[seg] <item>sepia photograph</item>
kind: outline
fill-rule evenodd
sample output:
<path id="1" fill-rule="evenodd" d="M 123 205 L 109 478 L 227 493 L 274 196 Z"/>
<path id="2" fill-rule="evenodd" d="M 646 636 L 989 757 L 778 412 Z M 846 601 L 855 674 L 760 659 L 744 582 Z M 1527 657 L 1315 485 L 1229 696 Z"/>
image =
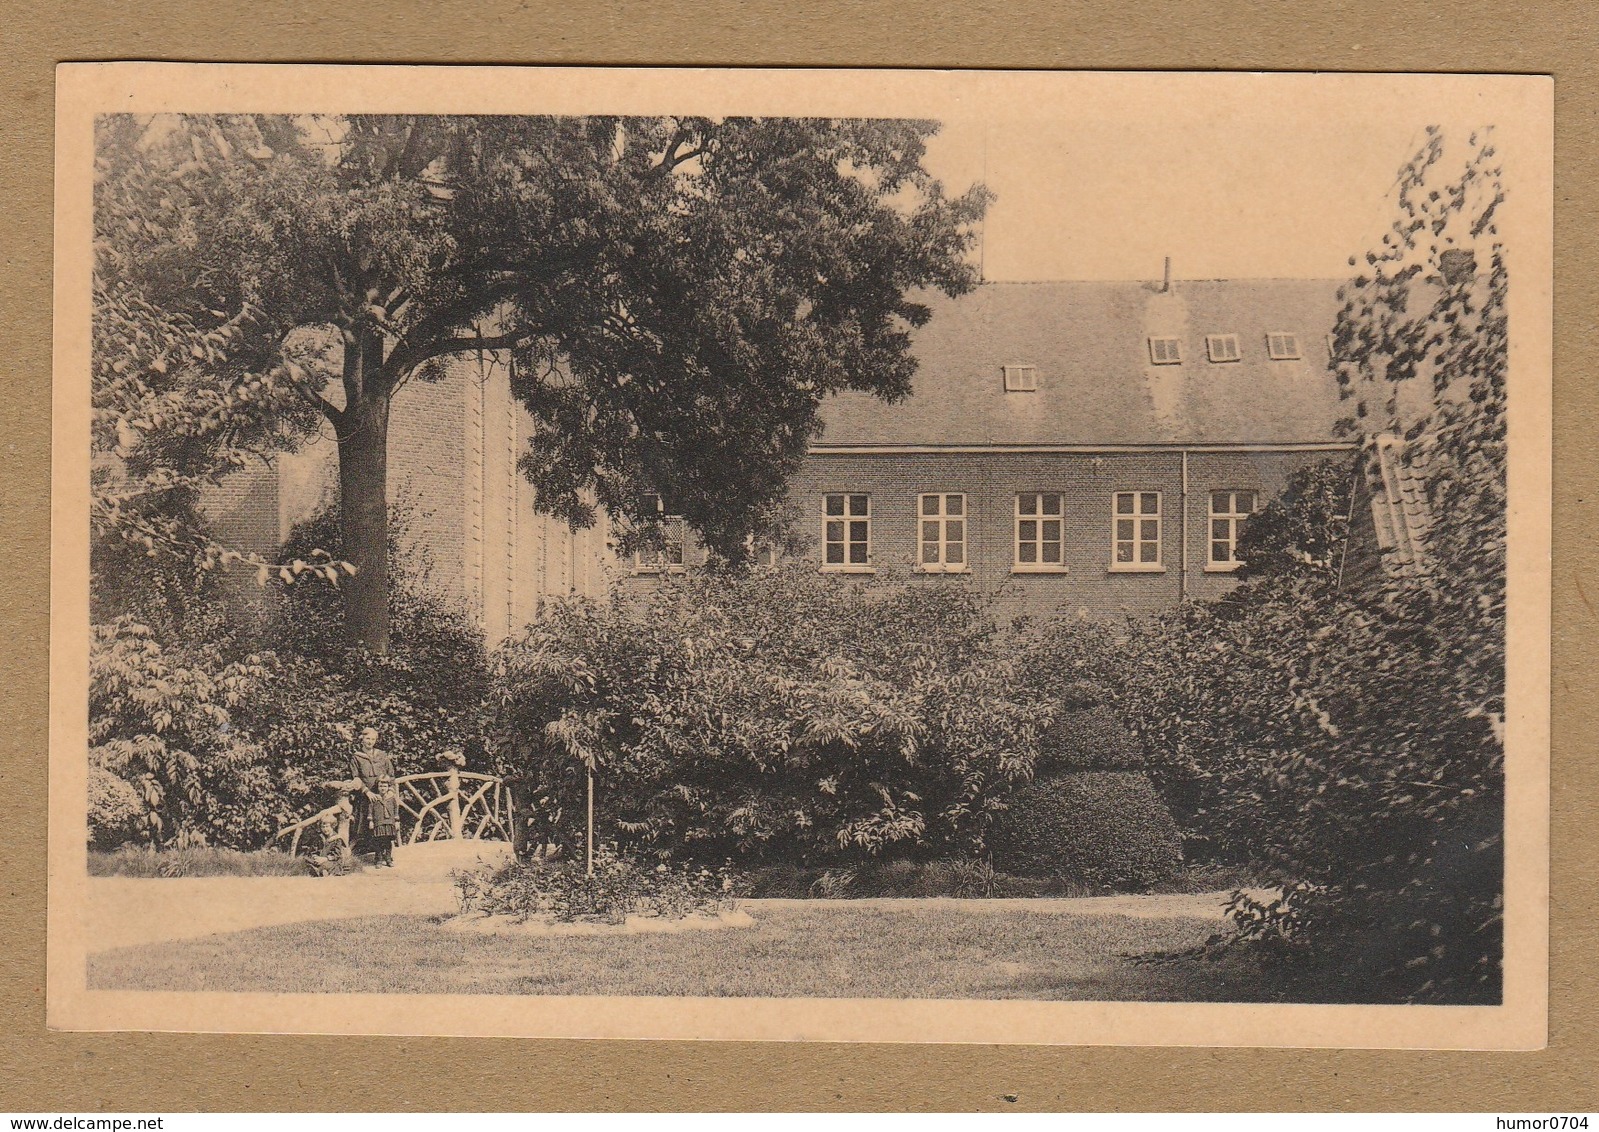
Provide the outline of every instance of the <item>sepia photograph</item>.
<path id="1" fill-rule="evenodd" d="M 1504 76 L 674 70 L 79 64 L 58 70 L 49 1018 L 55 1028 L 890 1041 L 1541 1048 L 1547 1003 L 1549 469 L 1552 114 L 1547 80 Z"/>

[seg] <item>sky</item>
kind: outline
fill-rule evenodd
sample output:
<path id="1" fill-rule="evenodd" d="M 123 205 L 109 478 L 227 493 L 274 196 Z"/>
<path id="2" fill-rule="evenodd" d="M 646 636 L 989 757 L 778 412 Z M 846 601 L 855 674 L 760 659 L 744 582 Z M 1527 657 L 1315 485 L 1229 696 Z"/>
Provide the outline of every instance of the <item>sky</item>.
<path id="1" fill-rule="evenodd" d="M 1373 248 L 1395 216 L 1397 171 L 1421 144 L 1428 119 L 1376 113 L 1337 115 L 1324 106 L 1293 106 L 1260 99 L 1222 104 L 1208 100 L 1108 113 L 1102 101 L 1091 115 L 1033 119 L 949 120 L 930 146 L 926 163 L 952 194 L 981 179 L 998 196 L 983 225 L 981 259 L 986 280 L 1159 279 L 1167 255 L 1178 279 L 1261 277 L 1338 278 L 1348 276 L 1348 257 Z M 1445 135 L 1463 138 L 1471 127 L 1460 124 Z"/>

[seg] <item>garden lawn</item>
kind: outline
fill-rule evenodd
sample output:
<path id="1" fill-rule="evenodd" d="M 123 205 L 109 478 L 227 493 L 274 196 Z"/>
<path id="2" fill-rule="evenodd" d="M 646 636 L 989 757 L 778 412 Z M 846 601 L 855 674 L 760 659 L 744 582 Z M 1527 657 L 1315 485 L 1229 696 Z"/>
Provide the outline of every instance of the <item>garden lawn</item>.
<path id="1" fill-rule="evenodd" d="M 1151 965 L 1133 962 L 1132 956 L 1197 946 L 1222 927 L 1215 918 L 1157 918 L 1017 910 L 974 912 L 946 902 L 904 901 L 904 907 L 819 901 L 750 905 L 756 927 L 668 934 L 541 937 L 460 932 L 443 927 L 439 917 L 399 915 L 279 925 L 192 940 L 126 947 L 91 956 L 88 983 L 92 989 L 232 992 L 494 994 L 1133 1000 L 1259 1000 L 1265 991 L 1257 973 L 1237 964 L 1186 960 Z"/>

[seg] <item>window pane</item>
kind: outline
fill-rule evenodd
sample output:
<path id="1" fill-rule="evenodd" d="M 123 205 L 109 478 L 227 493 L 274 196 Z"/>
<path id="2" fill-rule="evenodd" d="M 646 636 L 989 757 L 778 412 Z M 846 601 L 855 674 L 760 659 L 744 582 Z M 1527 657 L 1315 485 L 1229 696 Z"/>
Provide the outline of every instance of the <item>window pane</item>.
<path id="1" fill-rule="evenodd" d="M 1018 513 L 1024 515 L 1032 515 L 1037 514 L 1039 497 L 1032 494 L 1018 495 Z"/>
<path id="2" fill-rule="evenodd" d="M 1131 563 L 1133 560 L 1133 555 L 1132 544 L 1128 542 L 1118 542 L 1116 548 L 1116 561 L 1122 563 Z"/>
<path id="3" fill-rule="evenodd" d="M 1117 520 L 1116 525 L 1116 536 L 1118 540 L 1132 540 L 1134 536 L 1135 523 L 1131 520 Z"/>
<path id="4" fill-rule="evenodd" d="M 1229 493 L 1224 491 L 1213 491 L 1211 494 L 1211 510 L 1215 513 L 1226 513 L 1229 509 Z"/>
<path id="5" fill-rule="evenodd" d="M 1236 505 L 1238 513 L 1245 514 L 1253 512 L 1255 508 L 1255 492 L 1240 492 L 1236 494 Z"/>
<path id="6" fill-rule="evenodd" d="M 865 564 L 867 561 L 867 548 L 864 542 L 851 543 L 849 547 L 849 560 L 851 564 Z"/>
<path id="7" fill-rule="evenodd" d="M 1061 496 L 1057 493 L 1047 493 L 1042 498 L 1042 510 L 1044 514 L 1053 515 L 1057 515 L 1061 514 Z"/>
<path id="8" fill-rule="evenodd" d="M 1154 563 L 1158 561 L 1158 546 L 1154 543 L 1147 542 L 1140 545 L 1140 561 L 1143 563 Z"/>
<path id="9" fill-rule="evenodd" d="M 1229 543 L 1218 541 L 1211 543 L 1211 559 L 1215 562 L 1225 562 L 1230 561 L 1231 557 Z"/>
<path id="10" fill-rule="evenodd" d="M 1042 523 L 1042 532 L 1044 540 L 1049 541 L 1059 541 L 1061 537 L 1061 522 L 1058 520 L 1049 520 Z"/>
<path id="11" fill-rule="evenodd" d="M 1037 541 L 1038 523 L 1036 520 L 1021 520 L 1018 525 L 1018 538 L 1024 541 Z"/>
<path id="12" fill-rule="evenodd" d="M 1044 544 L 1042 558 L 1045 563 L 1058 564 L 1061 560 L 1061 548 L 1059 542 L 1049 542 Z"/>
<path id="13" fill-rule="evenodd" d="M 948 563 L 955 564 L 962 564 L 964 561 L 964 553 L 963 544 L 959 543 L 954 543 L 947 547 L 946 558 Z"/>
<path id="14" fill-rule="evenodd" d="M 1156 493 L 1152 493 L 1147 492 L 1141 494 L 1141 511 L 1145 514 L 1154 514 L 1158 512 L 1158 497 Z"/>
<path id="15" fill-rule="evenodd" d="M 825 513 L 829 515 L 844 515 L 844 497 L 841 495 L 827 495 L 825 498 Z"/>
<path id="16" fill-rule="evenodd" d="M 936 521 L 924 521 L 921 525 L 922 532 L 921 536 L 924 541 L 929 541 L 936 542 L 939 538 L 939 523 Z"/>
<path id="17" fill-rule="evenodd" d="M 932 495 L 924 495 L 921 500 L 922 506 L 922 514 L 927 515 L 937 515 L 939 512 L 939 497 Z"/>
<path id="18" fill-rule="evenodd" d="M 1211 538 L 1221 540 L 1230 538 L 1230 521 L 1226 519 L 1213 519 L 1211 522 Z"/>
<path id="19" fill-rule="evenodd" d="M 937 543 L 923 543 L 921 561 L 925 564 L 937 563 L 939 560 L 939 549 Z"/>
<path id="20" fill-rule="evenodd" d="M 868 523 L 863 520 L 852 520 L 849 524 L 849 536 L 851 542 L 866 543 L 868 536 Z"/>
<path id="21" fill-rule="evenodd" d="M 842 542 L 844 538 L 844 521 L 829 521 L 825 524 L 826 528 L 826 540 L 830 542 Z"/>
<path id="22" fill-rule="evenodd" d="M 868 512 L 868 496 L 864 495 L 851 495 L 849 498 L 849 514 L 853 516 L 860 515 L 866 515 Z"/>
<path id="23" fill-rule="evenodd" d="M 1018 562 L 1023 563 L 1033 563 L 1037 561 L 1037 547 L 1036 543 L 1030 542 L 1022 542 L 1018 544 Z"/>
<path id="24" fill-rule="evenodd" d="M 1115 509 L 1118 514 L 1130 514 L 1134 512 L 1134 495 L 1130 493 L 1116 494 L 1115 501 Z"/>
<path id="25" fill-rule="evenodd" d="M 960 542 L 964 541 L 964 525 L 963 521 L 957 520 L 946 522 L 945 531 L 945 538 L 951 542 Z"/>
<path id="26" fill-rule="evenodd" d="M 964 514 L 964 496 L 960 495 L 950 495 L 946 497 L 945 514 L 957 516 Z"/>
<path id="27" fill-rule="evenodd" d="M 844 561 L 844 549 L 842 543 L 829 543 L 826 547 L 825 561 L 830 564 L 842 564 Z"/>
<path id="28" fill-rule="evenodd" d="M 1142 540 L 1152 542 L 1158 540 L 1158 529 L 1159 525 L 1157 520 L 1146 519 L 1141 521 L 1141 529 L 1140 536 Z"/>

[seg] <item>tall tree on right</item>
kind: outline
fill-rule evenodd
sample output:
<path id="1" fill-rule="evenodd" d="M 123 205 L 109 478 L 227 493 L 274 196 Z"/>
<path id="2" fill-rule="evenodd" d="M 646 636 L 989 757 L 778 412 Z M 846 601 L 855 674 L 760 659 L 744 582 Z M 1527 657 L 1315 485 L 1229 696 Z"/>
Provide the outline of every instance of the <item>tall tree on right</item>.
<path id="1" fill-rule="evenodd" d="M 1404 442 L 1397 452 L 1425 487 L 1424 567 L 1408 587 L 1407 600 L 1422 604 L 1460 629 L 1455 639 L 1456 688 L 1499 726 L 1504 716 L 1504 640 L 1508 498 L 1506 413 L 1508 360 L 1507 262 L 1495 219 L 1505 198 L 1501 165 L 1489 128 L 1466 137 L 1463 155 L 1435 125 L 1396 179 L 1398 214 L 1377 248 L 1366 253 L 1363 268 L 1341 291 L 1343 302 L 1333 334 L 1335 374 L 1365 436 L 1388 433 Z M 1383 489 L 1373 447 L 1366 469 L 1374 490 Z"/>
<path id="2" fill-rule="evenodd" d="M 1494 148 L 1483 133 L 1451 146 L 1431 129 L 1398 178 L 1398 217 L 1345 287 L 1334 337 L 1334 368 L 1353 410 L 1349 428 L 1366 436 L 1396 435 L 1382 458 L 1406 461 L 1429 514 L 1419 569 L 1371 573 L 1355 585 L 1321 549 L 1342 541 L 1347 506 L 1340 467 L 1305 468 L 1239 541 L 1252 575 L 1223 601 L 1194 604 L 1140 627 L 1125 670 L 1124 715 L 1146 744 L 1156 785 L 1173 798 L 1191 842 L 1220 856 L 1267 864 L 1283 884 L 1280 897 L 1234 901 L 1241 938 L 1302 959 L 1283 996 L 1328 1001 L 1497 1002 L 1502 990 L 1504 800 L 1507 266 L 1495 219 L 1505 195 Z"/>

